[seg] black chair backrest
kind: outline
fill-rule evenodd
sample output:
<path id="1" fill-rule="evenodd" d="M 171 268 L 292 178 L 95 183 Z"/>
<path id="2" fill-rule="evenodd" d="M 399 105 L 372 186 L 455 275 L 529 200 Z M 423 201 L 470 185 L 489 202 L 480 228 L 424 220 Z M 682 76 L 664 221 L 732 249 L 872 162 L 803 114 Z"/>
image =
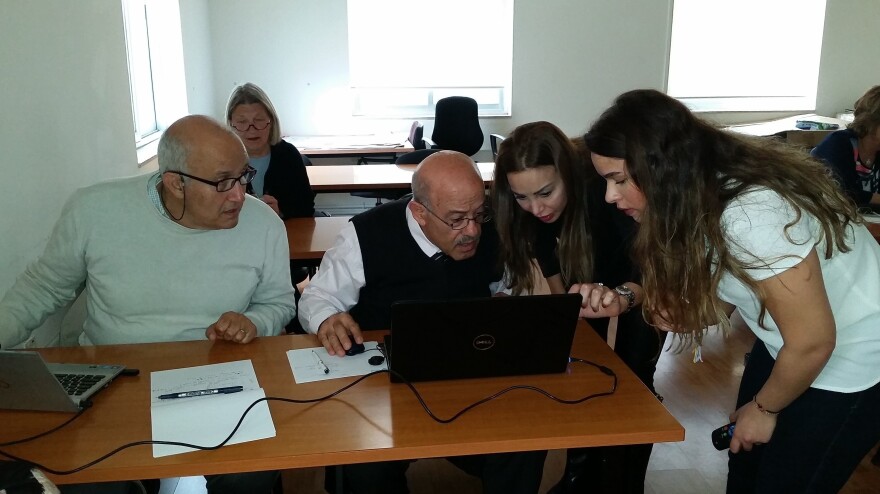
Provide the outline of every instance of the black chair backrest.
<path id="1" fill-rule="evenodd" d="M 438 100 L 436 104 L 434 129 L 432 135 L 432 140 L 438 148 L 459 151 L 471 157 L 479 151 L 483 143 L 483 133 L 478 122 L 478 108 L 477 103 L 473 98 L 461 96 L 452 96 Z"/>
<path id="2" fill-rule="evenodd" d="M 400 155 L 396 160 L 395 164 L 401 165 L 404 164 L 418 164 L 422 161 L 428 156 L 432 154 L 441 150 L 442 149 L 422 149 Z"/>
<path id="3" fill-rule="evenodd" d="M 425 149 L 426 145 L 423 138 L 423 125 L 417 121 L 414 121 L 411 127 L 409 135 L 409 141 L 412 145 L 415 150 Z"/>

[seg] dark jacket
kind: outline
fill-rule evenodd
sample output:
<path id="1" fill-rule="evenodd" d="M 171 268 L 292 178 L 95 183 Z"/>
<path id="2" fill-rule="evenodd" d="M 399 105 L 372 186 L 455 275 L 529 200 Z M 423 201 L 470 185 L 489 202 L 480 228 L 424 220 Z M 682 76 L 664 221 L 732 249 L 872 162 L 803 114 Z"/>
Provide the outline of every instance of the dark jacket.
<path id="1" fill-rule="evenodd" d="M 283 140 L 271 147 L 270 161 L 264 180 L 264 194 L 270 195 L 277 199 L 282 219 L 294 217 L 310 217 L 314 215 L 314 195 L 311 188 L 302 156 L 294 145 Z"/>

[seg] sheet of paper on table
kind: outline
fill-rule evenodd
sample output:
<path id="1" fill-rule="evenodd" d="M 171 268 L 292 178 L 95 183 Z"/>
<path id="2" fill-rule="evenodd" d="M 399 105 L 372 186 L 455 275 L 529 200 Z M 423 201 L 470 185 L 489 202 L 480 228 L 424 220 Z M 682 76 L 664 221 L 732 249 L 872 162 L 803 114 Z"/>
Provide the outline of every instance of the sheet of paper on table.
<path id="1" fill-rule="evenodd" d="M 359 355 L 341 357 L 329 355 L 323 347 L 290 350 L 286 353 L 294 376 L 295 382 L 299 384 L 339 378 L 364 375 L 381 370 L 387 370 L 387 362 L 383 361 L 381 365 L 373 365 L 368 362 L 370 357 L 382 355 L 377 347 L 378 343 L 374 341 L 364 341 L 365 351 Z M 313 351 L 329 370 L 326 374 L 312 353 Z"/>
<path id="2" fill-rule="evenodd" d="M 153 440 L 175 441 L 204 446 L 215 446 L 224 440 L 232 431 L 246 409 L 257 400 L 265 397 L 265 391 L 260 387 L 251 360 L 233 362 L 161 371 L 151 372 L 151 411 Z M 227 444 L 234 444 L 273 437 L 276 433 L 267 402 L 263 401 L 250 410 L 239 428 Z M 242 386 L 242 392 L 175 399 L 158 399 L 159 395 L 227 387 Z M 160 457 L 198 450 L 182 446 L 153 445 L 153 457 Z"/>

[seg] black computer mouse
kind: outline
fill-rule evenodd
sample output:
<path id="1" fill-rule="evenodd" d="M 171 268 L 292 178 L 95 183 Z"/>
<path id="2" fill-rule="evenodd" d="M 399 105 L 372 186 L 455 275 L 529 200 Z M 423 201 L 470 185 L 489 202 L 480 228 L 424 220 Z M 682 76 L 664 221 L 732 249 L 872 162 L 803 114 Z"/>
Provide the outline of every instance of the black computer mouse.
<path id="1" fill-rule="evenodd" d="M 365 351 L 365 346 L 361 343 L 356 343 L 352 338 L 352 342 L 351 347 L 344 353 L 348 356 L 352 356 L 357 355 Z"/>

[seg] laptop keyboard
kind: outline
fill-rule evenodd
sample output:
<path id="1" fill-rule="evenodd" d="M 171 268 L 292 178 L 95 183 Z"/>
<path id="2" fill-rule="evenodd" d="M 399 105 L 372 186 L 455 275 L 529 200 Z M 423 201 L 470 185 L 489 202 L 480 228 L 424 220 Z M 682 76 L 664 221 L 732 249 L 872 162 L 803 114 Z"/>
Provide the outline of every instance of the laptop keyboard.
<path id="1" fill-rule="evenodd" d="M 67 393 L 72 396 L 78 396 L 89 390 L 106 376 L 102 375 L 68 374 L 55 374 L 55 376 L 62 385 Z"/>

